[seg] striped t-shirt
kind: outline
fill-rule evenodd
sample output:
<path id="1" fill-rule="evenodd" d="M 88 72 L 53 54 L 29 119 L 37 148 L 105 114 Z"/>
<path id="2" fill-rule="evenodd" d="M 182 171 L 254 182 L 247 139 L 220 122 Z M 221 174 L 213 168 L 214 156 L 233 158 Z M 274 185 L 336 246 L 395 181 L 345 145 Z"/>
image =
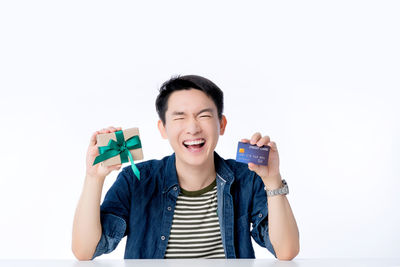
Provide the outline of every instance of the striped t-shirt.
<path id="1" fill-rule="evenodd" d="M 167 248 L 164 258 L 225 258 L 224 248 L 222 242 L 219 222 L 217 212 L 217 193 L 216 180 L 206 188 L 196 191 L 187 191 L 182 189 L 178 197 L 175 208 L 171 230 Z"/>

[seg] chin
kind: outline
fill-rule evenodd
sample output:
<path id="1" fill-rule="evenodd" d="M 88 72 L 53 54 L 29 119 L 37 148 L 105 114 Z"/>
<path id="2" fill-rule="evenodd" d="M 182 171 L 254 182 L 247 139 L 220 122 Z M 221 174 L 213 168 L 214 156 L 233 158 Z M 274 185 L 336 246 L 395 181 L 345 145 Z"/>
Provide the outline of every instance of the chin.
<path id="1" fill-rule="evenodd" d="M 179 154 L 179 159 L 186 164 L 194 166 L 201 166 L 207 163 L 208 160 L 210 156 L 208 152 L 207 154 L 207 151 L 202 151 L 202 153 L 193 153 L 186 151 L 180 151 Z"/>

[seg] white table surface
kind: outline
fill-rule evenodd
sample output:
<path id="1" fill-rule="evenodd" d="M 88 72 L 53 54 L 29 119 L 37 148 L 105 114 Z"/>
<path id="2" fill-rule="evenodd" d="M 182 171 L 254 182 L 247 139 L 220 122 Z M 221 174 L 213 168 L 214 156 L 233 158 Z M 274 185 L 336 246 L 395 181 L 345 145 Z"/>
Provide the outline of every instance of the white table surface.
<path id="1" fill-rule="evenodd" d="M 10 267 L 83 267 L 91 266 L 110 267 L 154 267 L 170 267 L 174 266 L 181 267 L 223 267 L 240 267 L 244 266 L 261 267 L 328 267 L 332 266 L 345 267 L 350 266 L 354 267 L 363 266 L 368 267 L 372 266 L 381 267 L 400 267 L 400 258 L 395 259 L 295 259 L 292 261 L 280 261 L 273 259 L 220 259 L 216 260 L 208 259 L 201 259 L 197 260 L 193 259 L 187 260 L 176 260 L 172 259 L 166 260 L 124 260 L 96 259 L 92 261 L 62 260 L 43 260 L 39 259 L 27 260 L 0 259 L 0 267 Z"/>

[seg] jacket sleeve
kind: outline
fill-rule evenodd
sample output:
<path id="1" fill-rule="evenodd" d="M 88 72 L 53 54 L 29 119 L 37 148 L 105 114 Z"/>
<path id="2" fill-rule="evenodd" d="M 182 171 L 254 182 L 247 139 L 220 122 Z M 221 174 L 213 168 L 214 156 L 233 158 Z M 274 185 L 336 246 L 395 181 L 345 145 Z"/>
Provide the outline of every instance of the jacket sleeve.
<path id="1" fill-rule="evenodd" d="M 118 175 L 117 179 L 106 194 L 103 202 L 100 208 L 100 217 L 102 229 L 102 234 L 93 256 L 92 259 L 104 254 L 112 252 L 117 246 L 121 240 L 127 233 L 127 228 L 131 203 L 132 176 L 125 167 Z"/>
<path id="2" fill-rule="evenodd" d="M 269 237 L 268 220 L 268 210 L 267 197 L 261 177 L 254 173 L 253 184 L 253 202 L 251 214 L 252 229 L 251 234 L 253 238 L 260 246 L 265 247 L 273 254 L 276 259 L 276 254 Z"/>

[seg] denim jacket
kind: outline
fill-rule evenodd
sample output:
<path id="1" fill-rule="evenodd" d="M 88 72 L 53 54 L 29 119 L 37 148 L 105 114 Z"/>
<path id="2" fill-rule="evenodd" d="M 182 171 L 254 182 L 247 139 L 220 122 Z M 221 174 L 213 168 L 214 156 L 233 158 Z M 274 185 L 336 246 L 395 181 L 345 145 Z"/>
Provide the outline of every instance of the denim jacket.
<path id="1" fill-rule="evenodd" d="M 109 253 L 114 250 L 122 238 L 127 234 L 127 239 L 124 259 L 151 258 L 164 258 L 170 233 L 177 198 L 180 191 L 175 164 L 175 153 L 160 160 L 150 160 L 136 164 L 140 172 L 140 181 L 136 178 L 130 166 L 123 168 L 114 183 L 106 194 L 100 209 L 100 216 L 102 228 L 102 234 L 92 259 L 105 253 Z M 217 176 L 217 212 L 219 219 L 222 240 L 226 258 L 255 258 L 250 235 L 261 246 L 266 248 L 276 257 L 275 251 L 269 239 L 267 198 L 262 180 L 256 173 L 249 170 L 247 165 L 231 159 L 225 160 L 214 151 L 214 159 Z"/>

